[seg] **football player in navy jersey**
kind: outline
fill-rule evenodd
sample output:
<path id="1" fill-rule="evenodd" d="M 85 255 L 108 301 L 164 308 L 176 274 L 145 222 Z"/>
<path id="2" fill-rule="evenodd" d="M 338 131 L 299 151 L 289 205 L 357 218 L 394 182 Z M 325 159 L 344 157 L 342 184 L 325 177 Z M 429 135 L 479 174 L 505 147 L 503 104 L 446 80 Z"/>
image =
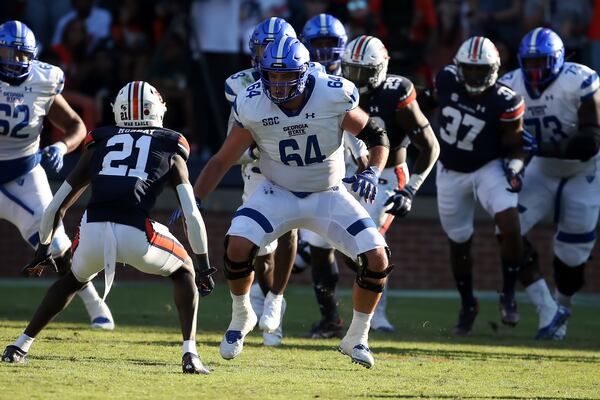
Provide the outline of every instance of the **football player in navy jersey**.
<path id="1" fill-rule="evenodd" d="M 0 26 L 0 219 L 4 219 L 15 225 L 28 244 L 35 249 L 39 243 L 38 230 L 43 211 L 51 201 L 52 195 L 44 168 L 59 172 L 62 168 L 64 155 L 78 148 L 85 137 L 86 128 L 82 120 L 61 95 L 64 87 L 64 73 L 60 68 L 36 60 L 38 48 L 34 34 L 26 25 L 19 21 L 7 21 Z M 90 281 L 78 292 L 90 317 L 92 328 L 114 330 L 114 322 L 110 311 Z M 64 275 L 71 267 L 71 242 L 60 224 L 53 239 L 51 251 L 57 265 L 59 275 Z M 41 130 L 46 119 L 54 126 L 65 133 L 62 139 L 42 149 L 39 148 Z"/>
<path id="2" fill-rule="evenodd" d="M 207 241 L 204 223 L 195 202 L 192 187 L 189 182 L 186 163 L 189 153 L 189 145 L 181 134 L 161 127 L 166 107 L 158 91 L 148 83 L 135 80 L 121 89 L 113 105 L 116 126 L 102 127 L 90 132 L 84 142 L 86 148 L 77 165 L 58 191 L 42 217 L 39 234 L 41 243 L 29 268 L 38 269 L 55 266 L 50 254 L 50 244 L 65 212 L 90 185 L 93 193 L 81 221 L 78 235 L 73 247 L 73 261 L 71 271 L 52 285 L 22 335 L 4 350 L 2 361 L 17 363 L 24 362 L 34 340 L 44 327 L 67 306 L 76 292 L 90 281 L 101 271 L 105 271 L 105 297 L 110 289 L 114 276 L 116 262 L 131 265 L 143 272 L 170 277 L 174 285 L 174 296 L 180 319 L 183 342 L 182 368 L 184 373 L 210 373 L 200 362 L 195 341 L 198 288 L 202 296 L 210 294 L 214 286 L 211 276 L 215 269 L 209 266 L 207 254 Z M 150 213 L 157 197 L 167 182 L 175 189 L 185 218 L 188 239 L 197 261 L 195 268 L 187 252 L 166 227 L 150 219 Z"/>
<path id="3" fill-rule="evenodd" d="M 411 81 L 404 77 L 387 73 L 387 69 L 389 56 L 384 44 L 376 37 L 362 35 L 349 42 L 342 59 L 342 75 L 357 86 L 361 95 L 360 104 L 379 125 L 388 132 L 390 143 L 390 151 L 386 165 L 380 177 L 379 184 L 383 195 L 371 203 L 362 203 L 383 235 L 388 230 L 395 216 L 403 217 L 409 213 L 415 195 L 436 162 L 439 154 L 439 145 L 430 124 L 421 111 L 417 101 L 415 88 Z M 385 291 L 373 315 L 372 328 L 377 330 L 390 331 L 394 329 L 386 317 L 386 296 Z M 415 163 L 414 173 L 409 177 L 406 161 L 406 148 L 412 142 L 420 151 Z"/>
<path id="4" fill-rule="evenodd" d="M 508 87 L 497 82 L 500 59 L 497 49 L 489 39 L 480 36 L 470 38 L 461 45 L 454 59 L 454 63 L 445 67 L 436 77 L 432 97 L 440 108 L 440 137 L 441 152 L 436 178 L 438 207 L 442 226 L 449 238 L 451 267 L 462 302 L 458 322 L 452 331 L 456 335 L 466 335 L 471 331 L 479 308 L 478 302 L 473 293 L 471 247 L 475 204 L 476 198 L 486 212 L 492 216 L 500 232 L 503 284 L 500 300 L 500 308 L 503 323 L 513 326 L 519 322 L 514 290 L 523 255 L 517 208 L 517 195 L 522 185 L 522 175 L 526 154 L 523 150 L 523 116 L 525 108 L 523 98 Z M 504 158 L 509 158 L 507 166 Z"/>

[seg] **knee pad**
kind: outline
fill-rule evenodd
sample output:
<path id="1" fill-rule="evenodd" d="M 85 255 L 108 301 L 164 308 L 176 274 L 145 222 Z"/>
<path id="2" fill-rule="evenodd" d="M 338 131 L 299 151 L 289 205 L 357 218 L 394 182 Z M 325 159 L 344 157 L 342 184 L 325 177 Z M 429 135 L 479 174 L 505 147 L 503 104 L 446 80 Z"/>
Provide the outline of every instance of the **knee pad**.
<path id="1" fill-rule="evenodd" d="M 572 267 L 567 265 L 555 255 L 553 262 L 554 268 L 554 278 L 556 287 L 560 293 L 569 296 L 571 296 L 580 290 L 583 286 L 585 282 L 584 275 L 584 269 L 585 263 Z"/>
<path id="2" fill-rule="evenodd" d="M 246 261 L 240 262 L 233 261 L 229 259 L 227 255 L 227 251 L 229 236 L 226 236 L 225 241 L 224 264 L 224 275 L 227 280 L 236 280 L 244 278 L 249 276 L 254 270 L 254 265 L 256 256 L 259 249 L 257 246 L 253 246 L 250 254 L 250 258 Z"/>
<path id="3" fill-rule="evenodd" d="M 359 261 L 357 266 L 358 268 L 356 277 L 356 281 L 357 285 L 363 289 L 371 291 L 377 293 L 382 293 L 386 284 L 381 284 L 370 282 L 364 278 L 379 279 L 384 279 L 390 274 L 394 267 L 393 265 L 388 266 L 385 270 L 381 271 L 375 271 L 368 269 L 368 262 L 367 258 L 364 253 L 359 256 Z M 388 247 L 386 247 L 387 256 L 388 260 L 391 253 Z"/>

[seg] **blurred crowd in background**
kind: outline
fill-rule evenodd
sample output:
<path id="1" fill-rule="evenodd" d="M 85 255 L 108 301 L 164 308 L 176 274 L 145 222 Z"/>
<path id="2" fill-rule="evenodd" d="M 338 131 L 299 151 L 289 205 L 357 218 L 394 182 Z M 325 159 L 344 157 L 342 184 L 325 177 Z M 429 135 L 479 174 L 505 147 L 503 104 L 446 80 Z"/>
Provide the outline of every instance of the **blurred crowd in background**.
<path id="1" fill-rule="evenodd" d="M 502 57 L 502 72 L 516 68 L 516 50 L 522 34 L 537 26 L 550 26 L 563 38 L 568 60 L 584 63 L 600 71 L 600 24 L 591 21 L 600 21 L 600 0 L 212 0 L 14 0 L 0 3 L 1 20 L 17 19 L 26 23 L 34 32 L 41 48 L 40 59 L 61 67 L 66 73 L 65 97 L 82 116 L 88 128 L 114 123 L 110 103 L 122 85 L 130 80 L 147 80 L 158 88 L 167 104 L 165 125 L 186 135 L 192 147 L 199 157 L 206 159 L 219 148 L 226 134 L 225 129 L 229 108 L 223 94 L 224 80 L 236 71 L 250 67 L 248 38 L 255 25 L 268 16 L 279 16 L 289 21 L 299 35 L 306 20 L 322 12 L 331 13 L 344 23 L 350 40 L 360 34 L 375 35 L 382 39 L 390 54 L 389 72 L 408 76 L 419 86 L 427 86 L 436 72 L 451 61 L 460 43 L 471 35 L 485 35 L 497 45 Z"/>

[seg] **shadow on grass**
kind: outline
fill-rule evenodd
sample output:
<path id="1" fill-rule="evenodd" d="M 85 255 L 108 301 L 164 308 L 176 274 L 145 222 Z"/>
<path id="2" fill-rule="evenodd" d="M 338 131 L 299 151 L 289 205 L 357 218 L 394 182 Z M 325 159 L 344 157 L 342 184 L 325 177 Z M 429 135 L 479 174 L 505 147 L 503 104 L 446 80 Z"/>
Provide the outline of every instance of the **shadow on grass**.
<path id="1" fill-rule="evenodd" d="M 458 396 L 450 395 L 442 395 L 430 394 L 418 396 L 413 395 L 393 394 L 379 394 L 375 393 L 373 394 L 369 394 L 369 397 L 376 398 L 390 398 L 413 399 L 421 399 L 425 398 L 430 399 L 509 399 L 507 400 L 516 399 L 522 399 L 525 397 L 519 396 L 498 396 L 492 395 L 488 396 L 482 395 L 472 396 L 456 395 Z M 599 400 L 598 396 L 594 398 L 590 397 L 565 397 L 555 396 L 549 397 L 537 396 L 532 398 L 540 400 L 558 400 L 562 399 L 569 400 Z M 359 398 L 363 396 L 355 396 Z"/>

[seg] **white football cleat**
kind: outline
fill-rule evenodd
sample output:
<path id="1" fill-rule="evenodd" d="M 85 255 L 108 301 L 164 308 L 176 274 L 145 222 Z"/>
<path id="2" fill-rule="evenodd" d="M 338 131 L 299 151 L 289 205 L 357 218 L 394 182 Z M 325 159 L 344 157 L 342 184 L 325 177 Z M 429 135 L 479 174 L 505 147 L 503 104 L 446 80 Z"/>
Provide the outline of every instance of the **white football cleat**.
<path id="1" fill-rule="evenodd" d="M 281 325 L 283 304 L 283 296 L 277 296 L 270 292 L 269 292 L 265 299 L 263 312 L 259 322 L 260 329 L 269 333 L 273 332 Z"/>
<path id="2" fill-rule="evenodd" d="M 93 329 L 105 330 L 110 331 L 114 330 L 115 326 L 114 320 L 110 310 L 106 304 L 104 301 L 97 303 L 96 309 L 94 313 L 95 317 L 92 318 L 91 325 Z"/>
<path id="3" fill-rule="evenodd" d="M 263 331 L 263 344 L 266 346 L 272 346 L 274 347 L 282 345 L 283 334 L 282 325 L 283 318 L 286 308 L 286 302 L 284 298 L 282 302 L 281 313 L 281 317 L 279 326 L 272 332 Z"/>
<path id="4" fill-rule="evenodd" d="M 223 358 L 229 360 L 235 358 L 242 352 L 245 336 L 254 329 L 258 318 L 251 308 L 243 317 L 244 321 L 236 321 L 237 323 L 233 326 L 244 326 L 242 330 L 231 329 L 231 325 L 234 323 L 233 319 L 237 317 L 232 315 L 232 322 L 230 325 L 230 329 L 227 330 L 220 345 L 220 353 Z"/>
<path id="5" fill-rule="evenodd" d="M 368 369 L 373 367 L 375 361 L 373 356 L 367 344 L 359 343 L 353 346 L 350 341 L 344 338 L 340 343 L 339 349 L 338 349 L 341 353 L 350 357 L 353 363 L 356 363 L 363 366 Z"/>

